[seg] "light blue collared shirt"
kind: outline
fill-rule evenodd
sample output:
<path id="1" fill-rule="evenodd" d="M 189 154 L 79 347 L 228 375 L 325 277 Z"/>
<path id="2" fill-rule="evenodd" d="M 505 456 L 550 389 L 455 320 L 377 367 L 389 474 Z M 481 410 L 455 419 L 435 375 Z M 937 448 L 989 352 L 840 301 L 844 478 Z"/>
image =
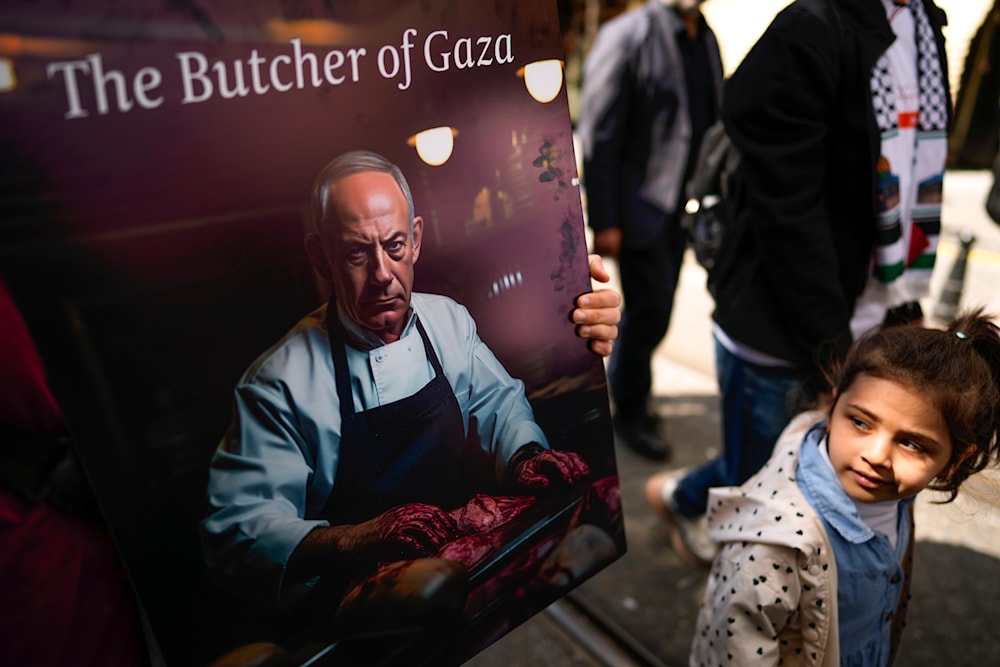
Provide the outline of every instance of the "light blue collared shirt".
<path id="1" fill-rule="evenodd" d="M 212 460 L 208 493 L 213 512 L 202 524 L 203 545 L 210 568 L 224 584 L 266 602 L 295 597 L 295 590 L 282 590 L 282 577 L 289 556 L 313 528 L 329 524 L 316 518 L 330 496 L 338 468 L 341 419 L 324 306 L 302 319 L 290 332 L 252 364 L 235 388 L 233 423 Z M 460 407 L 466 433 L 474 416 L 482 448 L 494 456 L 498 478 L 502 478 L 506 463 L 519 448 L 533 441 L 547 448 L 547 438 L 536 424 L 521 381 L 511 377 L 477 334 L 475 323 L 465 308 L 445 296 L 414 293 L 411 299 L 412 313 L 400 339 L 389 344 L 345 321 L 349 343 L 346 350 L 356 412 L 360 412 L 412 396 L 430 381 L 434 373 L 414 321 L 419 316 Z"/>
<path id="2" fill-rule="evenodd" d="M 819 448 L 826 446 L 826 422 L 819 422 L 809 430 L 803 440 L 797 476 L 800 489 L 817 512 L 833 547 L 837 571 L 837 594 L 841 664 L 845 667 L 875 667 L 888 664 L 892 618 L 898 604 L 903 583 L 902 562 L 911 538 L 908 506 L 915 500 L 911 498 L 899 502 L 897 518 L 898 536 L 895 550 L 886 535 L 875 531 L 864 522 Z"/>

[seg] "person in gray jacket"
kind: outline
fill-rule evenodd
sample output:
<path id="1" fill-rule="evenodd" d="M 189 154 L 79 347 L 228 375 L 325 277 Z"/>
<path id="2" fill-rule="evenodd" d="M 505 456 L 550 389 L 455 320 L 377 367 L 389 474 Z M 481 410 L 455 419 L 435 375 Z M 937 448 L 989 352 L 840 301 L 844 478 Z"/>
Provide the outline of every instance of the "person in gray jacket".
<path id="1" fill-rule="evenodd" d="M 618 259 L 624 299 L 624 312 L 609 370 L 610 389 L 616 408 L 614 419 L 617 432 L 633 450 L 653 460 L 665 460 L 669 451 L 647 406 L 651 385 L 651 354 L 667 332 L 686 239 L 680 223 L 682 188 L 691 174 L 704 132 L 717 119 L 722 89 L 722 61 L 716 38 L 700 11 L 701 0 L 652 0 L 603 24 L 584 64 L 583 83 L 577 130 L 583 145 L 583 167 L 589 224 L 594 232 L 594 251 Z"/>

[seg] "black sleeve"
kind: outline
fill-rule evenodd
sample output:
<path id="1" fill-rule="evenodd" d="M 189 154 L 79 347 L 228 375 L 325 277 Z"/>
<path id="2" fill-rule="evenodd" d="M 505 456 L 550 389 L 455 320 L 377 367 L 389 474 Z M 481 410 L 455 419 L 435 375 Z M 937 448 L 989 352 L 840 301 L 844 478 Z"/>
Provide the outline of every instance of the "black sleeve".
<path id="1" fill-rule="evenodd" d="M 730 137 L 741 152 L 750 227 L 785 328 L 800 349 L 816 351 L 824 340 L 850 340 L 850 303 L 840 287 L 838 263 L 826 199 L 837 196 L 828 169 L 828 145 L 832 119 L 838 107 L 837 90 L 842 40 L 837 28 L 815 15 L 793 5 L 777 17 L 727 83 L 722 114 Z M 857 178 L 869 179 L 871 174 L 857 174 Z"/>

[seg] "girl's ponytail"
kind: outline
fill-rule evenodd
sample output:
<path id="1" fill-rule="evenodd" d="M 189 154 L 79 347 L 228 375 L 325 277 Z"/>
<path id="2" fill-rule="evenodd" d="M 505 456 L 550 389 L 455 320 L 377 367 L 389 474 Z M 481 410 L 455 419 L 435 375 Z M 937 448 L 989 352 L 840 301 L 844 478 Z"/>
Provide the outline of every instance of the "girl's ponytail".
<path id="1" fill-rule="evenodd" d="M 1000 329 L 980 308 L 960 313 L 946 330 L 968 344 L 986 364 L 991 374 L 994 391 L 987 393 L 980 407 L 985 421 L 992 425 L 992 436 L 987 444 L 989 449 L 988 456 L 994 464 L 1000 462 Z"/>

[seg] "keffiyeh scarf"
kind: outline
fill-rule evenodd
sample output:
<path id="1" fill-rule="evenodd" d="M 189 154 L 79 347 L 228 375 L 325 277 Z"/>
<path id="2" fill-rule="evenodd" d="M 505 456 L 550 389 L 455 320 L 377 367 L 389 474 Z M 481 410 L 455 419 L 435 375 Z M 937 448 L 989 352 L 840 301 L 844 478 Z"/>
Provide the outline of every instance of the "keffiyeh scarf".
<path id="1" fill-rule="evenodd" d="M 917 110 L 907 110 L 905 100 L 896 101 L 900 82 L 891 56 L 893 48 L 906 48 L 896 43 L 882 55 L 873 69 L 871 84 L 876 121 L 881 134 L 881 154 L 878 165 L 879 209 L 878 235 L 872 275 L 886 288 L 884 305 L 890 306 L 927 296 L 941 228 L 942 187 L 947 148 L 947 127 L 949 103 L 935 36 L 921 0 L 910 0 L 907 7 L 894 8 L 898 11 L 911 12 L 916 50 Z"/>

